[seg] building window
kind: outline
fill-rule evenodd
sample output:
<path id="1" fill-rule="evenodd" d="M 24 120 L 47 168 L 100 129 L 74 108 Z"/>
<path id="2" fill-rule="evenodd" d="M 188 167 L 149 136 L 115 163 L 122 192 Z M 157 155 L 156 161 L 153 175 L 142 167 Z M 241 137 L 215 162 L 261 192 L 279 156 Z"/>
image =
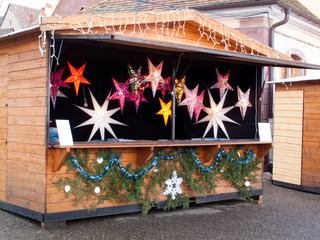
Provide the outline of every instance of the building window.
<path id="1" fill-rule="evenodd" d="M 306 74 L 306 70 L 302 68 L 285 68 L 283 72 L 283 78 L 293 78 L 301 76 L 305 76 Z M 294 60 L 294 61 L 301 62 L 305 62 L 305 60 L 304 56 L 299 50 L 295 49 L 292 49 L 287 52 Z"/>

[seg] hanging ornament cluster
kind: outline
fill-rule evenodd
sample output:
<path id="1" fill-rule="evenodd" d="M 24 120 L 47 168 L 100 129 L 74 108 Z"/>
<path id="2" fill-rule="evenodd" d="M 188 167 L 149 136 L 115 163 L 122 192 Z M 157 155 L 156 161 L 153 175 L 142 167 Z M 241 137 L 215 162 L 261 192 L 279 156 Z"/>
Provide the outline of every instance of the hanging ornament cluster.
<path id="1" fill-rule="evenodd" d="M 147 102 L 144 93 L 146 88 L 151 88 L 152 94 L 154 99 L 157 90 L 161 91 L 162 97 L 169 93 L 173 94 L 172 89 L 171 77 L 162 78 L 163 60 L 156 66 L 147 57 L 148 67 L 148 74 L 142 76 L 142 65 L 136 71 L 128 63 L 128 80 L 123 83 L 118 82 L 116 79 L 112 78 L 113 84 L 115 89 L 113 94 L 109 94 L 104 103 L 100 106 L 90 91 L 91 98 L 94 109 L 89 109 L 85 107 L 76 106 L 87 114 L 92 118 L 75 127 L 77 128 L 89 125 L 93 125 L 93 127 L 88 141 L 90 141 L 99 128 L 101 139 L 105 141 L 105 128 L 114 138 L 118 138 L 109 124 L 114 124 L 128 126 L 110 117 L 120 109 L 122 114 L 124 110 L 125 102 L 130 101 L 134 102 L 136 111 L 138 113 L 140 102 Z M 216 67 L 217 81 L 210 89 L 219 89 L 220 101 L 217 105 L 208 89 L 209 107 L 204 106 L 203 102 L 205 93 L 204 89 L 198 96 L 199 90 L 199 83 L 194 89 L 189 89 L 186 85 L 186 78 L 185 74 L 181 79 L 175 79 L 175 94 L 178 106 L 186 106 L 191 120 L 195 115 L 195 123 L 201 123 L 208 122 L 206 129 L 202 137 L 206 136 L 212 127 L 214 139 L 218 137 L 219 126 L 226 137 L 229 139 L 228 133 L 224 125 L 224 122 L 239 124 L 225 115 L 235 107 L 239 107 L 243 121 L 246 114 L 247 108 L 252 106 L 249 101 L 250 93 L 250 87 L 246 92 L 242 92 L 239 86 L 237 86 L 238 102 L 232 106 L 224 108 L 225 101 L 227 96 L 228 90 L 234 90 L 228 82 L 230 74 L 230 70 L 223 76 Z M 50 92 L 54 109 L 57 97 L 68 97 L 59 90 L 63 87 L 70 88 L 67 83 L 73 83 L 74 85 L 76 96 L 78 96 L 80 84 L 91 84 L 83 75 L 86 66 L 85 62 L 81 67 L 77 69 L 67 62 L 71 74 L 66 80 L 62 81 L 62 75 L 65 68 L 62 68 L 55 73 L 51 73 L 51 77 L 50 81 L 51 85 Z M 169 119 L 172 114 L 172 101 L 166 102 L 159 97 L 159 103 L 161 108 L 155 115 L 162 115 L 166 127 Z M 110 100 L 118 100 L 119 104 L 119 108 L 108 110 L 108 105 Z M 208 115 L 199 120 L 201 111 Z"/>
<path id="2" fill-rule="evenodd" d="M 227 138 L 229 139 L 229 136 L 223 122 L 228 122 L 236 124 L 239 124 L 225 115 L 227 113 L 235 107 L 239 107 L 240 109 L 241 115 L 244 121 L 247 108 L 252 106 L 249 101 L 250 87 L 245 94 L 241 90 L 237 85 L 238 97 L 238 102 L 234 105 L 229 107 L 223 108 L 225 101 L 227 96 L 228 90 L 234 90 L 228 82 L 231 70 L 228 71 L 226 75 L 222 75 L 216 67 L 217 80 L 217 84 L 216 82 L 210 89 L 215 89 L 215 88 L 219 89 L 220 99 L 220 103 L 216 104 L 209 90 L 208 91 L 210 107 L 205 107 L 204 111 L 207 113 L 207 116 L 196 122 L 199 123 L 208 122 L 207 127 L 203 135 L 203 139 L 212 127 L 213 131 L 214 138 L 217 138 L 218 134 L 218 128 L 220 127 Z"/>

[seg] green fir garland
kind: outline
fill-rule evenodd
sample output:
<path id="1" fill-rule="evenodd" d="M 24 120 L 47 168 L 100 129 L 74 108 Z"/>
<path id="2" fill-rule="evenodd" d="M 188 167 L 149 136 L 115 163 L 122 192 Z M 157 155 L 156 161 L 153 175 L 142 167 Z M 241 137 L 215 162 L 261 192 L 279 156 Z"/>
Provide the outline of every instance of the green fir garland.
<path id="1" fill-rule="evenodd" d="M 154 170 L 136 179 L 127 177 L 120 172 L 115 163 L 111 166 L 110 170 L 101 180 L 93 181 L 81 175 L 73 163 L 71 153 L 67 158 L 65 164 L 68 168 L 68 172 L 75 172 L 74 178 L 66 177 L 62 177 L 53 184 L 61 190 L 70 185 L 70 190 L 64 194 L 66 198 L 74 195 L 76 200 L 75 205 L 79 204 L 87 200 L 91 200 L 90 210 L 94 210 L 106 200 L 113 201 L 120 203 L 129 202 L 142 202 L 142 214 L 147 214 L 150 209 L 158 204 L 159 200 L 159 196 L 163 195 L 166 180 L 172 177 L 173 171 L 176 171 L 178 177 L 183 177 L 183 185 L 197 192 L 200 196 L 204 196 L 215 193 L 215 189 L 219 180 L 224 179 L 232 182 L 232 186 L 240 192 L 243 197 L 249 200 L 254 190 L 252 186 L 246 186 L 246 183 L 253 183 L 257 181 L 257 172 L 260 168 L 258 166 L 261 160 L 255 159 L 246 164 L 238 164 L 237 161 L 245 161 L 250 154 L 250 150 L 245 150 L 242 156 L 238 156 L 238 152 L 241 148 L 229 150 L 228 154 L 234 161 L 222 157 L 213 170 L 209 172 L 202 171 L 195 162 L 195 158 L 191 151 L 187 151 L 182 154 L 175 151 L 166 151 L 162 150 L 157 153 L 163 156 L 176 156 L 170 159 L 159 158 L 156 166 Z M 96 176 L 102 174 L 105 169 L 109 164 L 115 153 L 109 150 L 101 151 L 97 152 L 97 158 L 103 159 L 103 162 L 99 164 L 96 159 L 89 160 L 89 154 L 87 150 L 80 151 L 74 151 L 74 156 L 79 164 L 85 172 L 92 176 Z M 176 195 L 173 200 L 171 194 L 167 196 L 167 200 L 163 209 L 166 210 L 174 209 L 178 207 L 189 208 L 189 202 L 188 192 L 183 191 L 183 193 Z M 151 166 L 157 154 L 154 154 L 145 165 L 134 168 L 132 162 L 123 168 L 132 175 L 137 174 Z M 117 152 L 116 155 L 121 160 L 122 154 Z M 200 154 L 195 150 L 195 155 Z M 95 192 L 96 188 L 100 191 Z"/>

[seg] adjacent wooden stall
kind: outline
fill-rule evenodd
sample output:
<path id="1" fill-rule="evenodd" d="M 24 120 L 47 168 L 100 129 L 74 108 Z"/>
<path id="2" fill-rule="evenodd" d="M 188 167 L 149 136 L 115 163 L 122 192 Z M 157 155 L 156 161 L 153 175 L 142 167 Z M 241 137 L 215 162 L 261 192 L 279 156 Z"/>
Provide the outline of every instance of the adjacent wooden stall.
<path id="1" fill-rule="evenodd" d="M 316 193 L 320 193 L 320 162 L 319 158 L 320 150 L 320 125 L 319 116 L 320 114 L 319 103 L 320 92 L 319 77 L 296 77 L 298 78 L 286 79 L 274 83 L 276 91 L 275 96 L 274 140 L 273 184 L 277 185 L 307 191 Z"/>
<path id="2" fill-rule="evenodd" d="M 303 67 L 320 68 L 317 66 L 292 62 L 289 58 L 193 10 L 163 12 L 103 15 L 84 15 L 43 18 L 40 26 L 20 32 L 2 36 L 0 40 L 0 142 L 0 208 L 40 221 L 44 226 L 73 219 L 147 210 L 151 207 L 166 207 L 187 206 L 190 200 L 197 203 L 239 198 L 243 195 L 262 199 L 262 163 L 257 160 L 262 159 L 272 146 L 272 142 L 261 142 L 258 138 L 258 123 L 261 118 L 261 95 L 263 66 Z M 68 120 L 71 128 L 74 145 L 60 146 L 56 133 L 56 120 Z M 308 143 L 315 147 L 313 134 Z M 123 99 L 120 95 L 123 89 L 128 91 Z M 305 122 L 314 122 L 313 114 Z M 135 78 L 138 82 L 127 82 Z M 309 96 L 315 96 L 315 89 Z M 306 167 L 308 174 L 313 171 Z M 138 84 L 136 94 L 134 84 Z M 313 130 L 310 124 L 309 133 Z M 311 182 L 310 177 L 304 180 Z"/>

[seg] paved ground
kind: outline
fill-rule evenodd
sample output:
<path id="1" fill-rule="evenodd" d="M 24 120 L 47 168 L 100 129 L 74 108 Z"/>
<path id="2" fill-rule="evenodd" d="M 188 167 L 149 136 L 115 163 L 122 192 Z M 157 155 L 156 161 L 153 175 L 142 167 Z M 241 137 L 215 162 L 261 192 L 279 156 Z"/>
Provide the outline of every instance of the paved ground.
<path id="1" fill-rule="evenodd" d="M 164 212 L 160 210 L 153 210 L 147 217 L 140 214 L 130 214 L 73 221 L 67 222 L 67 228 L 55 230 L 42 230 L 38 223 L 0 210 L 0 240 L 15 239 L 31 240 L 36 239 L 42 240 L 51 239 L 75 239 L 79 240 L 86 239 L 101 239 L 124 240 L 137 239 L 141 240 L 148 239 L 173 239 L 177 240 L 218 239 L 236 240 L 245 239 L 306 239 L 315 240 L 320 239 L 320 195 L 306 193 L 275 186 L 268 181 L 264 181 L 264 203 L 259 205 L 247 203 L 240 201 L 230 201 L 192 206 L 187 210 L 178 210 L 170 212 Z"/>

